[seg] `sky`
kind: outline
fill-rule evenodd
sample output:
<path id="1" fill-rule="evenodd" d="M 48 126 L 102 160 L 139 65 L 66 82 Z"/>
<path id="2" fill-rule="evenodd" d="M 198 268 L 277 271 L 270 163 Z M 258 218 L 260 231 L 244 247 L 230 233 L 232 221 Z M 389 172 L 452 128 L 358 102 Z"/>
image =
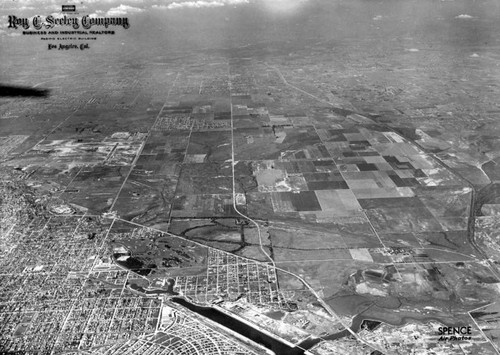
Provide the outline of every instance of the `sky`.
<path id="1" fill-rule="evenodd" d="M 50 15 L 61 16 L 61 4 L 75 4 L 79 13 L 83 15 L 89 15 L 95 17 L 130 17 L 137 25 L 147 20 L 161 22 L 158 17 L 171 18 L 198 16 L 208 16 L 213 17 L 218 12 L 224 11 L 228 8 L 244 10 L 249 7 L 256 6 L 261 8 L 270 13 L 281 14 L 290 14 L 298 11 L 308 0 L 180 0 L 60 0 L 2 0 L 0 4 L 0 36 L 20 35 L 12 31 L 7 30 L 8 15 L 14 15 L 18 17 L 31 17 L 37 15 L 46 16 Z"/>
<path id="2" fill-rule="evenodd" d="M 168 51 L 183 48 L 229 48 L 262 43 L 291 42 L 306 44 L 313 41 L 378 38 L 382 41 L 415 38 L 425 41 L 439 40 L 445 43 L 455 43 L 458 47 L 477 43 L 490 44 L 499 37 L 500 1 L 496 0 L 0 0 L 0 38 L 19 37 L 21 31 L 7 28 L 7 16 L 12 14 L 20 17 L 45 16 L 49 15 L 60 16 L 61 4 L 75 4 L 80 16 L 87 15 L 98 17 L 129 17 L 131 29 L 119 33 L 142 45 L 153 45 L 164 46 Z"/>
<path id="3" fill-rule="evenodd" d="M 61 2 L 57 0 L 4 0 L 1 5 L 2 11 L 18 11 L 38 11 L 42 10 L 55 12 L 60 10 L 62 4 L 76 4 L 79 10 L 93 11 L 110 16 L 122 16 L 136 13 L 152 11 L 171 11 L 187 9 L 220 8 L 230 6 L 239 6 L 251 4 L 258 4 L 267 8 L 271 11 L 280 12 L 290 12 L 298 9 L 309 0 L 80 0 L 70 0 Z"/>
<path id="4" fill-rule="evenodd" d="M 392 14 L 402 11 L 412 15 L 416 3 L 426 4 L 418 8 L 424 8 L 428 5 L 439 13 L 443 7 L 453 8 L 454 16 L 460 19 L 470 19 L 478 15 L 473 12 L 478 12 L 483 15 L 485 9 L 498 13 L 500 2 L 493 0 L 1 0 L 0 5 L 0 28 L 4 29 L 7 15 L 27 16 L 55 14 L 61 12 L 61 4 L 75 4 L 79 12 L 96 16 L 106 16 L 110 17 L 131 16 L 190 16 L 193 11 L 205 15 L 212 16 L 213 12 L 205 12 L 210 10 L 223 11 L 228 8 L 244 10 L 258 9 L 265 15 L 280 18 L 292 17 L 302 13 L 307 13 L 308 9 L 316 7 L 335 8 L 340 9 L 344 7 L 349 8 L 361 15 L 368 13 L 369 17 L 365 20 L 382 20 L 387 13 Z M 375 15 L 371 13 L 379 6 L 381 11 Z M 414 13 L 417 21 L 426 20 L 418 17 L 420 13 Z M 353 19 L 363 19 L 354 15 Z M 331 20 L 336 20 L 334 15 Z"/>
<path id="5" fill-rule="evenodd" d="M 494 0 L 0 0 L 0 82 L 13 82 L 18 74 L 8 69 L 2 70 L 4 63 L 15 62 L 20 58 L 25 61 L 26 67 L 49 65 L 60 58 L 66 67 L 73 65 L 76 69 L 84 57 L 87 64 L 111 59 L 115 56 L 131 57 L 134 63 L 157 61 L 207 54 L 230 58 L 241 56 L 263 61 L 279 57 L 279 61 L 293 60 L 294 55 L 308 56 L 308 63 L 314 65 L 315 56 L 311 48 L 336 58 L 337 53 L 345 53 L 341 60 L 356 60 L 356 56 L 361 57 L 381 58 L 399 53 L 410 54 L 405 60 L 417 60 L 427 53 L 449 63 L 452 68 L 455 64 L 454 56 L 469 57 L 474 54 L 482 58 L 497 58 L 500 52 L 500 0 Z M 117 28 L 114 36 L 102 35 L 90 42 L 90 48 L 84 56 L 79 51 L 48 51 L 47 41 L 35 36 L 22 35 L 22 29 L 7 29 L 8 15 L 23 17 L 60 15 L 61 4 L 75 4 L 80 17 L 86 15 L 101 17 L 128 17 L 130 29 Z"/>

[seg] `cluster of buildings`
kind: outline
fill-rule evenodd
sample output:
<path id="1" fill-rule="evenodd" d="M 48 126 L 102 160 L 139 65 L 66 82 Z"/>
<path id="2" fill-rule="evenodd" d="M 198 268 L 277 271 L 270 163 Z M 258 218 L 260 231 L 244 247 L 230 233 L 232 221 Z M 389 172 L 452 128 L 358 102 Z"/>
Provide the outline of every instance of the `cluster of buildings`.
<path id="1" fill-rule="evenodd" d="M 210 248 L 208 252 L 208 261 L 207 274 L 202 276 L 177 276 L 175 282 L 174 291 L 186 296 L 194 301 L 203 303 L 220 301 L 225 299 L 234 300 L 244 297 L 249 303 L 270 306 L 276 308 L 284 307 L 284 303 L 283 296 L 279 290 L 276 273 L 274 267 L 238 256 L 219 250 Z"/>
<path id="2" fill-rule="evenodd" d="M 109 355 L 126 355 L 131 354 L 154 355 L 158 355 L 167 353 L 171 354 L 202 355 L 223 354 L 246 355 L 262 354 L 267 352 L 254 346 L 251 348 L 235 340 L 228 334 L 214 329 L 215 325 L 211 323 L 201 322 L 195 314 L 188 313 L 180 307 L 173 304 L 169 305 L 165 304 L 162 308 L 161 322 L 157 333 L 138 337 L 132 338 L 125 342 L 117 343 L 110 347 L 106 347 L 99 349 L 95 349 L 94 354 Z"/>
<path id="3" fill-rule="evenodd" d="M 55 216 L 48 219 L 36 219 L 26 226 L 15 225 L 10 232 L 18 238 L 16 246 L 0 256 L 0 265 L 2 269 L 0 276 L 0 350 L 8 352 L 24 351 L 42 354 L 70 350 L 85 349 L 154 332 L 158 323 L 161 301 L 153 297 L 144 297 L 134 294 L 125 287 L 128 280 L 140 277 L 111 264 L 100 261 L 107 251 L 105 243 L 106 227 L 99 224 L 98 217 L 74 216 L 63 217 Z"/>
<path id="4" fill-rule="evenodd" d="M 71 312 L 59 337 L 56 347 L 61 349 L 85 349 L 136 337 L 155 331 L 161 302 L 157 298 L 140 297 L 129 295 L 124 295 L 120 297 L 106 297 L 95 299 L 78 301 L 73 307 Z"/>

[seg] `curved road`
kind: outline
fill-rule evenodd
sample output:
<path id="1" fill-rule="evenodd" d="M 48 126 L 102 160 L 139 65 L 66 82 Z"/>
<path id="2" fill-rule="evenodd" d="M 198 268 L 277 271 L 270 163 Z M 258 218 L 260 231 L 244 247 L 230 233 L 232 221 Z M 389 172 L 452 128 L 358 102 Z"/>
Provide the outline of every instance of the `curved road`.
<path id="1" fill-rule="evenodd" d="M 268 258 L 274 269 L 288 274 L 300 280 L 315 297 L 318 301 L 346 330 L 350 332 L 352 336 L 360 342 L 382 353 L 387 353 L 387 349 L 379 349 L 372 344 L 368 343 L 363 339 L 347 325 L 342 320 L 308 283 L 305 279 L 289 271 L 276 267 L 275 263 L 271 256 L 266 252 L 263 246 L 260 225 L 254 220 L 240 212 L 237 207 L 236 200 L 235 168 L 236 160 L 235 161 L 234 139 L 234 132 L 233 111 L 231 97 L 231 92 L 230 90 L 231 126 L 231 154 L 232 176 L 232 198 L 234 210 L 242 217 L 253 223 L 257 228 L 259 240 L 259 245 L 262 252 Z M 288 83 L 278 70 L 279 75 L 286 84 L 320 101 L 331 104 Z M 230 72 L 229 75 L 229 82 L 230 80 Z"/>

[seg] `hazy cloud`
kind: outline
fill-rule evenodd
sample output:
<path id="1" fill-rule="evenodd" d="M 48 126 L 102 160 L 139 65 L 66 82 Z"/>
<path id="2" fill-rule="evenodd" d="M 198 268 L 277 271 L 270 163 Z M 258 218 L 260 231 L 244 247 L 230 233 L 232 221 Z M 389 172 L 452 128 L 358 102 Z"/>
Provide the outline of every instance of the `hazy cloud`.
<path id="1" fill-rule="evenodd" d="M 144 0 L 85 0 L 86 5 L 87 4 L 91 4 L 96 3 L 96 4 L 109 3 L 107 4 L 114 3 L 122 3 L 141 4 L 145 2 Z"/>
<path id="2" fill-rule="evenodd" d="M 244 4 L 249 3 L 249 0 L 198 0 L 196 1 L 192 1 L 174 2 L 168 5 L 154 5 L 153 8 L 164 9 L 170 9 L 191 8 L 201 8 L 216 7 L 220 7 L 228 5 L 233 5 Z"/>
<path id="3" fill-rule="evenodd" d="M 26 6 L 24 5 L 19 7 L 16 9 L 20 11 L 29 10 L 35 10 L 35 7 L 31 6 Z"/>
<path id="4" fill-rule="evenodd" d="M 61 8 L 61 0 L 17 0 L 13 1 L 4 1 L 5 3 L 1 10 L 17 11 L 32 10 L 43 11 L 49 9 L 53 11 L 60 10 Z M 147 3 L 150 0 L 77 0 L 64 0 L 62 4 L 72 4 L 76 5 L 77 9 L 86 9 L 88 4 L 91 8 L 98 7 L 116 7 L 141 4 Z"/>
<path id="5" fill-rule="evenodd" d="M 0 28 L 7 28 L 8 24 L 8 16 L 6 15 L 0 15 Z"/>
<path id="6" fill-rule="evenodd" d="M 143 9 L 122 4 L 117 7 L 112 8 L 107 11 L 106 16 L 122 16 L 133 13 L 139 13 L 144 11 Z"/>
<path id="7" fill-rule="evenodd" d="M 94 18 L 98 17 L 102 17 L 104 15 L 104 11 L 98 10 L 96 11 L 95 12 L 90 14 L 89 17 Z"/>
<path id="8" fill-rule="evenodd" d="M 256 0 L 256 2 L 262 4 L 271 12 L 278 14 L 291 14 L 296 12 L 300 10 L 302 6 L 308 2 L 308 0 Z M 328 0 L 331 1 L 333 0 Z"/>
<path id="9" fill-rule="evenodd" d="M 469 19 L 474 18 L 470 15 L 466 14 L 462 14 L 457 16 L 454 18 L 461 19 Z"/>

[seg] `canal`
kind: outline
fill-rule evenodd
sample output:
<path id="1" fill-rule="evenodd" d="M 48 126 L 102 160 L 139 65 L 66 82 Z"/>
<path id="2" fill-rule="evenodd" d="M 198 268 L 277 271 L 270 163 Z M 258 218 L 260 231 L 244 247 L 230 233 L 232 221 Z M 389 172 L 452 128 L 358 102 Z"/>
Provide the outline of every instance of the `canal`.
<path id="1" fill-rule="evenodd" d="M 278 355 L 303 355 L 305 350 L 297 347 L 291 347 L 284 343 L 252 327 L 247 324 L 232 317 L 214 308 L 198 306 L 187 301 L 184 299 L 175 297 L 170 299 L 171 301 L 180 305 L 194 312 L 212 320 L 229 329 L 269 349 Z"/>
<path id="2" fill-rule="evenodd" d="M 310 338 L 305 340 L 294 347 L 292 347 L 262 332 L 257 329 L 214 308 L 199 306 L 189 302 L 183 298 L 174 297 L 169 300 L 180 305 L 217 323 L 269 349 L 278 355 L 302 355 L 307 350 L 311 348 L 323 340 L 336 340 L 351 334 L 347 329 L 340 332 L 321 338 Z M 353 318 L 353 323 L 350 328 L 355 332 L 359 331 L 360 327 L 364 320 L 358 316 Z"/>

